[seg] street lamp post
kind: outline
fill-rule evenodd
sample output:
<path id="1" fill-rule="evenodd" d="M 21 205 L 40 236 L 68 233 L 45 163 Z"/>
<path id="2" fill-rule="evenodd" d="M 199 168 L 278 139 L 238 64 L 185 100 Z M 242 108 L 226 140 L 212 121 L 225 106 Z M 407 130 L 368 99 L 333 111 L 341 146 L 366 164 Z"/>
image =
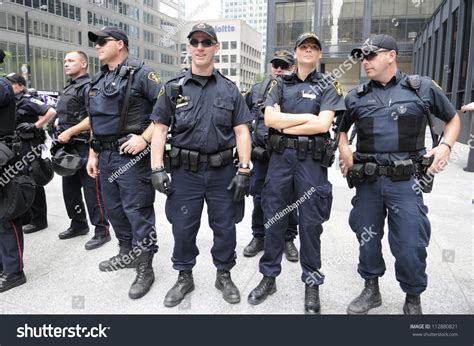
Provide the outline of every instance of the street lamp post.
<path id="1" fill-rule="evenodd" d="M 27 78 L 25 78 L 27 83 L 26 87 L 28 88 L 29 86 L 31 76 L 30 59 L 30 55 L 29 34 L 29 17 L 28 13 L 31 11 L 37 9 L 35 8 L 31 8 L 33 9 L 26 10 L 25 13 L 24 17 L 25 23 L 25 39 L 26 43 L 25 50 L 25 59 L 27 72 L 26 73 Z M 46 10 L 48 6 L 44 5 L 42 5 L 38 8 L 41 10 Z"/>

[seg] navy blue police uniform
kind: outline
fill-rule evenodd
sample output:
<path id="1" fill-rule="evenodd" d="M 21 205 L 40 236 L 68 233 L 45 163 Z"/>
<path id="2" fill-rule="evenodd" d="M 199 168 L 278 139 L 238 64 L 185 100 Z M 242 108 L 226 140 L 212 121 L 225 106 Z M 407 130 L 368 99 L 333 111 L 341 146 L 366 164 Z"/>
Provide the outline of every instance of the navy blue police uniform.
<path id="1" fill-rule="evenodd" d="M 341 127 L 341 132 L 347 132 L 354 122 L 357 127 L 357 149 L 354 155 L 354 164 L 364 164 L 365 180 L 356 185 L 356 194 L 352 201 L 353 208 L 350 214 L 349 222 L 360 243 L 358 272 L 365 279 L 375 279 L 383 275 L 386 269 L 383 257 L 381 240 L 384 234 L 384 220 L 388 216 L 389 243 L 391 251 L 395 258 L 396 277 L 403 291 L 410 295 L 417 296 L 427 288 L 426 259 L 431 230 L 427 215 L 428 209 L 423 201 L 422 186 L 412 173 L 414 165 L 419 163 L 426 152 L 424 143 L 427 120 L 426 109 L 443 121 L 448 122 L 457 112 L 439 87 L 428 77 L 420 77 L 421 84 L 418 96 L 405 73 L 398 70 L 391 80 L 384 86 L 375 81 L 370 81 L 350 91 L 345 100 L 347 109 Z M 407 164 L 408 172 L 401 178 L 395 165 Z"/>
<path id="2" fill-rule="evenodd" d="M 260 272 L 266 277 L 275 277 L 280 274 L 285 232 L 288 224 L 288 213 L 297 207 L 300 239 L 300 259 L 302 270 L 302 281 L 307 284 L 322 285 L 325 277 L 319 270 L 321 266 L 320 236 L 323 230 L 322 223 L 329 219 L 332 202 L 332 186 L 327 177 L 327 168 L 321 166 L 321 159 L 330 133 L 308 136 L 293 136 L 277 134 L 273 129 L 273 133 L 268 140 L 272 152 L 269 167 L 262 194 L 262 205 L 266 219 L 266 234 L 264 254 L 260 261 Z M 342 93 L 333 83 L 333 79 L 315 70 L 303 81 L 294 73 L 288 76 L 277 78 L 265 101 L 265 107 L 279 104 L 283 113 L 309 113 L 317 115 L 321 112 L 327 110 L 335 111 L 336 116 L 345 109 Z"/>
<path id="3" fill-rule="evenodd" d="M 236 145 L 234 127 L 251 122 L 251 115 L 236 85 L 216 70 L 207 78 L 197 77 L 189 70 L 169 82 L 162 88 L 151 118 L 156 122 L 170 126 L 174 115 L 173 125 L 171 127 L 171 178 L 170 192 L 166 204 L 166 215 L 172 226 L 175 243 L 172 259 L 174 269 L 181 271 L 190 271 L 194 267 L 199 250 L 196 245 L 196 237 L 199 229 L 204 200 L 207 204 L 209 224 L 214 233 L 214 243 L 211 251 L 214 264 L 218 270 L 229 271 L 235 264 L 236 229 L 235 225 L 242 217 L 237 211 L 236 204 L 233 200 L 233 192 L 226 189 L 236 174 L 236 169 L 233 163 L 233 150 Z M 175 106 L 171 99 L 171 87 L 174 82 L 182 85 L 182 93 Z"/>
<path id="4" fill-rule="evenodd" d="M 246 95 L 245 99 L 248 106 L 251 111 L 253 117 L 252 126 L 252 160 L 253 166 L 250 184 L 250 193 L 253 197 L 252 228 L 252 233 L 255 238 L 262 238 L 265 236 L 264 215 L 261 205 L 261 196 L 262 190 L 268 170 L 269 160 L 267 149 L 268 132 L 269 128 L 265 126 L 263 108 L 263 103 L 259 102 L 259 96 L 262 83 L 256 83 Z M 285 236 L 285 241 L 289 242 L 294 240 L 297 234 L 298 217 L 296 209 L 290 213 L 289 218 L 288 227 Z M 264 95 L 268 92 L 269 86 L 267 84 L 267 90 Z"/>
<path id="5" fill-rule="evenodd" d="M 111 72 L 105 64 L 98 74 L 92 79 L 88 96 L 88 108 L 92 130 L 94 138 L 93 143 L 98 146 L 94 150 L 99 151 L 99 162 L 101 190 L 107 217 L 113 228 L 119 242 L 126 244 L 132 243 L 133 247 L 141 246 L 152 254 L 157 252 L 155 225 L 155 214 L 153 206 L 155 191 L 151 184 L 151 174 L 150 153 L 149 146 L 136 156 L 121 153 L 119 149 L 121 144 L 127 139 L 126 135 L 133 134 L 140 135 L 150 124 L 150 115 L 157 97 L 161 84 L 156 73 L 141 62 L 127 59 Z M 121 112 L 124 105 L 128 81 L 134 69 L 129 98 L 127 122 L 121 125 Z"/>
<path id="6" fill-rule="evenodd" d="M 68 216 L 71 220 L 70 229 L 74 232 L 88 230 L 88 224 L 81 189 L 84 189 L 84 196 L 90 221 L 95 227 L 95 237 L 102 238 L 109 236 L 109 224 L 105 215 L 100 189 L 99 177 L 94 178 L 90 177 L 87 173 L 86 165 L 89 154 L 89 144 L 90 136 L 88 132 L 84 132 L 72 138 L 70 142 L 65 145 L 68 149 L 73 149 L 77 151 L 81 157 L 82 166 L 75 174 L 62 177 L 63 196 Z M 60 133 L 78 124 L 88 116 L 86 106 L 86 102 L 89 89 L 90 78 L 87 73 L 73 80 L 69 80 L 63 91 L 60 99 L 57 104 L 58 126 L 58 132 Z"/>
<path id="7" fill-rule="evenodd" d="M 21 275 L 24 279 L 23 270 L 23 236 L 21 218 L 19 217 L 12 220 L 0 219 L 0 293 L 12 286 L 4 280 L 8 275 Z M 0 120 L 2 124 L 0 128 L 0 142 L 6 141 L 8 136 L 13 136 L 16 127 L 15 112 L 16 101 L 12 87 L 9 81 L 0 76 Z M 4 174 L 3 167 L 0 167 L 0 172 L 2 173 L 0 187 L 0 194 L 2 190 L 9 181 L 8 177 Z"/>
<path id="8" fill-rule="evenodd" d="M 43 102 L 32 97 L 30 94 L 21 92 L 15 95 L 16 101 L 17 125 L 24 123 L 32 124 L 37 122 L 40 116 L 45 115 L 51 107 Z M 24 228 L 25 233 L 29 233 L 30 229 L 28 225 L 33 225 L 35 230 L 46 228 L 48 226 L 47 215 L 47 207 L 45 190 L 43 186 L 37 185 L 36 190 L 35 198 L 30 210 L 30 221 L 27 216 L 23 221 L 23 224 L 28 224 Z M 40 147 L 42 151 L 46 137 L 44 129 L 36 129 L 32 132 L 19 133 L 22 140 L 22 150 L 21 155 L 25 156 L 34 149 L 38 153 Z"/>

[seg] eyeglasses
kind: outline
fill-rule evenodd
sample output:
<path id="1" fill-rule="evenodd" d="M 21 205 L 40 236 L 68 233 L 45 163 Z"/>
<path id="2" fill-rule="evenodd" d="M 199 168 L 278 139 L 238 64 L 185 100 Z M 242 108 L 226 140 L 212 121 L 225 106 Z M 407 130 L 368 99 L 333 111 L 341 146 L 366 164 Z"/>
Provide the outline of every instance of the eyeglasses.
<path id="1" fill-rule="evenodd" d="M 360 58 L 361 62 L 362 61 L 365 59 L 369 60 L 367 61 L 371 61 L 373 60 L 377 57 L 379 53 L 386 52 L 390 52 L 390 50 L 379 50 L 377 51 L 371 52 L 367 54 L 362 54 Z"/>
<path id="2" fill-rule="evenodd" d="M 115 39 L 111 38 L 107 38 L 99 37 L 95 43 L 97 45 L 101 47 L 105 45 L 110 41 L 118 41 Z"/>
<path id="3" fill-rule="evenodd" d="M 275 69 L 282 68 L 280 69 L 285 70 L 289 69 L 290 65 L 287 63 L 280 61 L 275 61 L 273 62 L 272 63 L 272 67 Z"/>
<path id="4" fill-rule="evenodd" d="M 198 47 L 200 43 L 202 46 L 207 48 L 212 46 L 216 44 L 216 42 L 211 40 L 212 39 L 205 39 L 201 41 L 200 41 L 196 39 L 191 39 L 189 42 L 191 46 L 196 47 Z"/>

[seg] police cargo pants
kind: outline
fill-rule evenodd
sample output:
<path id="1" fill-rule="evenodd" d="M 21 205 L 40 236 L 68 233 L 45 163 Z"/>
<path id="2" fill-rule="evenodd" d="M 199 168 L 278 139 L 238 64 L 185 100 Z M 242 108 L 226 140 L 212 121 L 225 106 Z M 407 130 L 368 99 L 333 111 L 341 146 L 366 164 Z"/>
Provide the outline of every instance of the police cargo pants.
<path id="1" fill-rule="evenodd" d="M 428 209 L 424 204 L 422 195 L 413 177 L 408 181 L 392 182 L 389 177 L 382 176 L 372 183 L 366 182 L 357 187 L 355 196 L 352 200 L 353 209 L 350 214 L 349 221 L 352 230 L 356 233 L 359 244 L 359 258 L 358 271 L 364 279 L 376 278 L 383 275 L 385 271 L 385 265 L 382 253 L 381 241 L 384 234 L 384 218 L 388 216 L 388 239 L 391 251 L 395 258 L 396 279 L 398 280 L 403 291 L 409 294 L 418 295 L 424 291 L 427 285 L 426 264 L 427 248 L 431 234 L 430 225 L 427 215 Z"/>
<path id="2" fill-rule="evenodd" d="M 13 220 L 6 220 L 0 219 L 0 271 L 11 274 L 14 273 L 18 273 L 23 271 L 23 235 L 21 221 L 21 217 Z"/>
<path id="3" fill-rule="evenodd" d="M 260 261 L 260 272 L 266 276 L 277 277 L 281 271 L 281 262 L 285 238 L 285 234 L 288 224 L 288 214 L 297 207 L 298 216 L 300 243 L 300 262 L 302 270 L 302 281 L 306 283 L 311 282 L 318 285 L 323 283 L 323 278 L 319 272 L 321 265 L 321 246 L 320 237 L 323 230 L 322 223 L 329 219 L 332 202 L 332 186 L 327 179 L 327 169 L 320 166 L 320 162 L 312 159 L 308 154 L 304 160 L 298 160 L 296 150 L 290 149 L 285 149 L 282 154 L 274 152 L 271 157 L 267 176 L 262 193 L 262 205 L 266 219 L 265 221 L 266 235 L 263 255 Z"/>

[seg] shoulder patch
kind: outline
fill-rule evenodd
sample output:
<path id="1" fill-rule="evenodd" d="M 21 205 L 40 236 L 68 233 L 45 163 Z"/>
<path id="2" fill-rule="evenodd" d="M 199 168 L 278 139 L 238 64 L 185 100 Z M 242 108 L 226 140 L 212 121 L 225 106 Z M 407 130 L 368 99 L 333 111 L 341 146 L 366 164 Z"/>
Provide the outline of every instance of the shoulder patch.
<path id="1" fill-rule="evenodd" d="M 270 84 L 268 91 L 268 93 L 271 93 L 272 89 L 279 83 L 274 79 Z"/>
<path id="2" fill-rule="evenodd" d="M 432 81 L 432 82 L 435 86 L 441 90 L 443 90 L 439 84 L 433 80 Z"/>
<path id="3" fill-rule="evenodd" d="M 42 105 L 41 106 L 45 104 L 45 103 L 41 101 L 34 98 L 30 98 L 30 101 L 38 105 Z"/>
<path id="4" fill-rule="evenodd" d="M 338 81 L 334 81 L 333 84 L 335 89 L 338 96 L 342 96 L 343 94 L 342 90 L 340 86 L 340 83 Z"/>
<path id="5" fill-rule="evenodd" d="M 166 87 L 162 86 L 159 91 L 157 98 L 159 98 L 163 95 L 165 94 L 165 88 Z"/>
<path id="6" fill-rule="evenodd" d="M 153 81 L 158 84 L 162 81 L 161 80 L 159 76 L 156 72 L 153 71 L 149 73 L 147 77 L 149 80 Z"/>

